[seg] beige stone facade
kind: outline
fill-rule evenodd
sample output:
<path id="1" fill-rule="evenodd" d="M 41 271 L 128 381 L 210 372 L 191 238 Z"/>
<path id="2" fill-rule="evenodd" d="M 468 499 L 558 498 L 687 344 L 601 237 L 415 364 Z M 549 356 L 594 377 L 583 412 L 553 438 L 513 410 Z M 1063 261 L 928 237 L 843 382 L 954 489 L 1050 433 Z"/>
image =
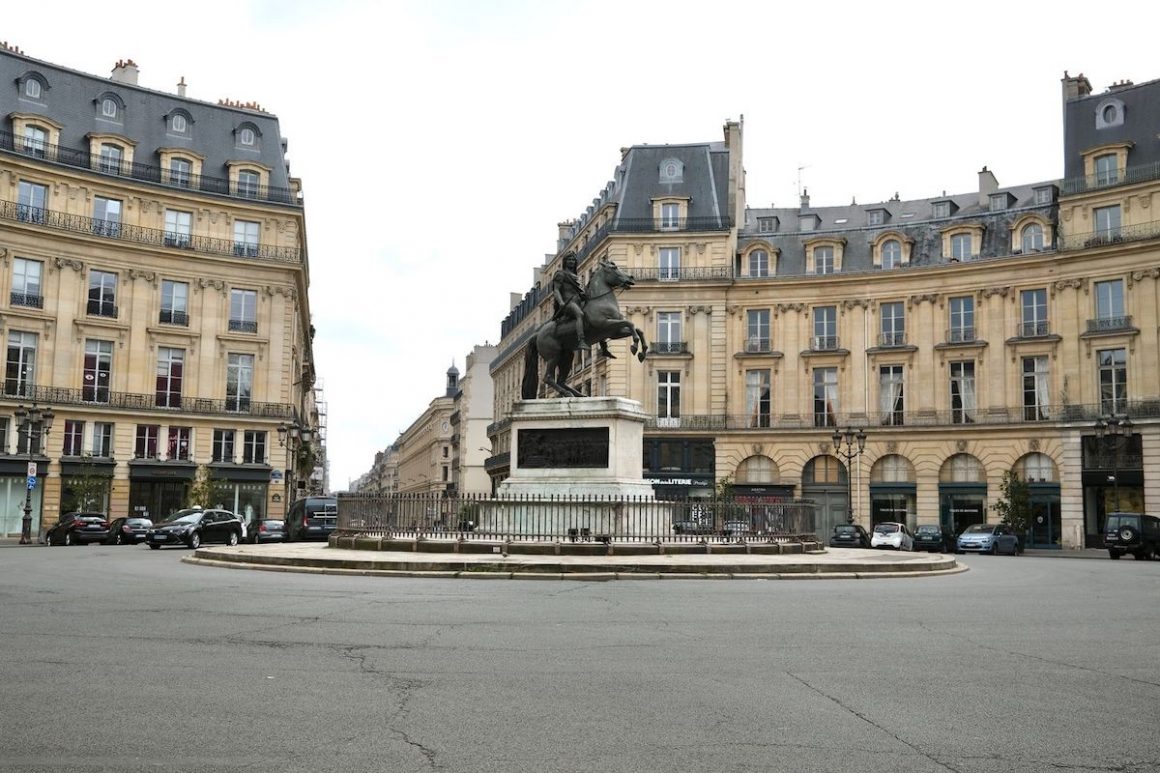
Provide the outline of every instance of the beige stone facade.
<path id="1" fill-rule="evenodd" d="M 208 470 L 216 501 L 244 515 L 281 517 L 294 480 L 306 484 L 320 461 L 308 291 L 309 277 L 300 181 L 289 177 L 277 118 L 257 108 L 208 104 L 138 87 L 134 79 L 101 79 L 0 49 L 6 104 L 15 106 L 0 128 L 0 324 L 7 346 L 5 381 L 0 394 L 0 534 L 20 529 L 12 509 L 24 503 L 26 440 L 13 416 L 18 406 L 50 407 L 56 416 L 43 450 L 32 444 L 41 479 L 34 492 L 34 530 L 73 506 L 100 507 L 112 517 L 140 514 L 156 518 L 187 504 L 189 488 L 201 469 Z M 280 444 L 278 429 L 291 424 L 312 431 L 312 441 Z M 77 491 L 95 484 L 96 500 L 79 503 Z"/>

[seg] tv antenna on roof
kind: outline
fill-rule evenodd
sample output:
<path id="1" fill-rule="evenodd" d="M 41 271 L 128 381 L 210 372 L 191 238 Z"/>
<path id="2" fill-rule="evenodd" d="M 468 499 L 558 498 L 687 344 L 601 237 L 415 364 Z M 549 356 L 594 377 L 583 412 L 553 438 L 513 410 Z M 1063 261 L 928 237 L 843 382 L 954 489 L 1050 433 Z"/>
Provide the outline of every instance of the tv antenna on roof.
<path id="1" fill-rule="evenodd" d="M 799 199 L 803 192 L 802 171 L 805 169 L 809 168 L 809 165 L 799 165 L 797 168 L 797 191 Z"/>

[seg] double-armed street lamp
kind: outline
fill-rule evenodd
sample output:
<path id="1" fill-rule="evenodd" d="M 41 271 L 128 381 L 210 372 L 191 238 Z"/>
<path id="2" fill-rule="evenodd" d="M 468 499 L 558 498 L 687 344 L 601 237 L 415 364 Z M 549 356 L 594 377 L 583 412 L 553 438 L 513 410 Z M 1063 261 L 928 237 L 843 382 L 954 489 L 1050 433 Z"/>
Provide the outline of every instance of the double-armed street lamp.
<path id="1" fill-rule="evenodd" d="M 292 424 L 282 424 L 277 429 L 280 445 L 288 449 L 290 459 L 289 472 L 287 506 L 298 498 L 297 476 L 299 449 L 310 443 L 313 437 L 313 430 L 307 425 L 296 422 Z"/>
<path id="2" fill-rule="evenodd" d="M 1126 414 L 1122 415 L 1111 413 L 1097 420 L 1095 427 L 1097 437 L 1101 443 L 1109 446 L 1112 466 L 1112 474 L 1110 478 L 1113 485 L 1113 495 L 1114 499 L 1113 512 L 1118 512 L 1120 508 L 1120 502 L 1118 482 L 1118 471 L 1121 448 L 1121 438 L 1131 438 L 1133 432 L 1134 424 Z"/>
<path id="3" fill-rule="evenodd" d="M 44 442 L 56 416 L 50 408 L 41 408 L 34 402 L 29 409 L 21 405 L 13 413 L 16 424 L 16 431 L 25 437 L 25 446 L 28 462 L 28 481 L 23 511 L 20 544 L 31 544 L 31 494 L 36 482 L 36 463 L 33 457 L 35 452 L 42 453 Z M 40 442 L 34 443 L 34 437 Z"/>
<path id="4" fill-rule="evenodd" d="M 844 459 L 846 463 L 848 490 L 848 523 L 854 523 L 853 500 L 852 492 L 853 484 L 852 461 L 863 453 L 867 436 L 863 428 L 856 428 L 848 427 L 844 430 L 835 429 L 832 438 L 835 452 Z"/>

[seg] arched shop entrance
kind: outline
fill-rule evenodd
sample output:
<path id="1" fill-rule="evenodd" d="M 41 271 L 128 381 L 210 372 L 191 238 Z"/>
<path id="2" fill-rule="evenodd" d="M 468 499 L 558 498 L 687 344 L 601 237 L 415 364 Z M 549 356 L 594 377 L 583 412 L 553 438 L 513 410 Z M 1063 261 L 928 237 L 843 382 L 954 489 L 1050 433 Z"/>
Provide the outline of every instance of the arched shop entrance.
<path id="1" fill-rule="evenodd" d="M 1030 521 L 1026 538 L 1027 545 L 1034 548 L 1061 549 L 1063 539 L 1061 518 L 1060 491 L 1057 466 L 1048 455 L 1036 452 L 1027 454 L 1016 462 L 1013 470 L 1028 486 L 1031 511 Z"/>
<path id="2" fill-rule="evenodd" d="M 910 461 L 901 455 L 892 454 L 883 457 L 875 462 L 870 473 L 870 489 L 871 527 L 883 522 L 893 522 L 904 523 L 913 530 L 917 520 L 915 471 Z"/>
<path id="3" fill-rule="evenodd" d="M 977 458 L 967 453 L 959 453 L 944 461 L 939 474 L 939 492 L 940 524 L 957 536 L 971 524 L 986 522 L 987 484 L 983 467 Z"/>
<path id="4" fill-rule="evenodd" d="M 813 458 L 804 466 L 802 477 L 802 499 L 814 500 L 815 506 L 815 527 L 818 537 L 827 541 L 835 525 L 846 523 L 848 510 L 847 487 L 847 474 L 843 465 L 836 457 L 826 455 Z"/>

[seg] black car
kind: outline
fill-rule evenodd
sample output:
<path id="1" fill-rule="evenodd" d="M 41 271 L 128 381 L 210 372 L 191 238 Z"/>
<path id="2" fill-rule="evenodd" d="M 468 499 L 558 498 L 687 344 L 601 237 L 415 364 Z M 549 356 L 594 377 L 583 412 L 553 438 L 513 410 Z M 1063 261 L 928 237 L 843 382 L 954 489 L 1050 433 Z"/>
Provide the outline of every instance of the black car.
<path id="1" fill-rule="evenodd" d="M 263 519 L 250 522 L 247 526 L 247 541 L 253 544 L 265 542 L 280 542 L 285 540 L 284 524 L 282 520 L 272 519 Z"/>
<path id="2" fill-rule="evenodd" d="M 102 542 L 109 536 L 109 525 L 105 514 L 97 512 L 71 512 L 65 514 L 46 532 L 45 539 L 49 545 L 82 545 L 94 542 Z"/>
<path id="3" fill-rule="evenodd" d="M 869 533 L 859 524 L 837 524 L 834 529 L 829 541 L 829 547 L 871 548 L 871 539 Z"/>
<path id="4" fill-rule="evenodd" d="M 220 509 L 210 509 L 190 508 L 177 511 L 154 525 L 147 533 L 146 541 L 151 549 L 158 549 L 164 545 L 183 545 L 195 549 L 204 543 L 223 543 L 229 545 L 237 545 L 242 535 L 242 521 L 232 512 Z"/>
<path id="5" fill-rule="evenodd" d="M 956 536 L 950 531 L 937 524 L 924 524 L 917 527 L 914 533 L 914 550 L 918 551 L 941 552 L 956 552 Z"/>
<path id="6" fill-rule="evenodd" d="M 1160 556 L 1160 518 L 1147 514 L 1117 512 L 1108 515 L 1105 523 L 1104 534 L 1104 545 L 1108 550 L 1110 558 L 1118 559 L 1126 553 L 1132 553 L 1137 560 L 1145 560 L 1154 557 Z"/>
<path id="7" fill-rule="evenodd" d="M 135 544 L 145 541 L 148 530 L 152 527 L 153 523 L 150 519 L 139 517 L 120 517 L 115 519 L 110 523 L 108 536 L 105 541 L 108 544 Z"/>
<path id="8" fill-rule="evenodd" d="M 285 520 L 286 541 L 313 539 L 326 540 L 336 527 L 337 521 L 337 498 L 309 496 L 297 500 L 291 505 Z"/>

